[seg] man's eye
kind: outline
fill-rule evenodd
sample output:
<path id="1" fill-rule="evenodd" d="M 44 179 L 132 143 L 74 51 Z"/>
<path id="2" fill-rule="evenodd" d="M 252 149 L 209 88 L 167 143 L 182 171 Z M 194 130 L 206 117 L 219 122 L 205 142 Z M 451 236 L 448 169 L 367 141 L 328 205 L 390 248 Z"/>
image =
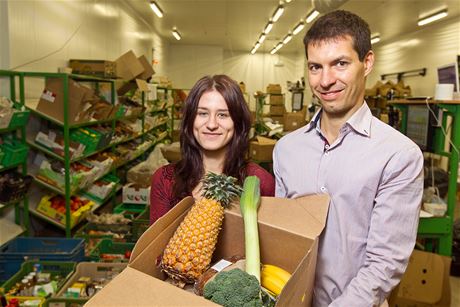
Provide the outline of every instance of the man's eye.
<path id="1" fill-rule="evenodd" d="M 340 61 L 336 64 L 340 67 L 343 67 L 347 65 L 348 63 L 345 61 Z"/>
<path id="2" fill-rule="evenodd" d="M 314 72 L 318 70 L 319 70 L 320 66 L 319 68 L 319 65 L 309 65 L 308 67 L 310 71 Z"/>

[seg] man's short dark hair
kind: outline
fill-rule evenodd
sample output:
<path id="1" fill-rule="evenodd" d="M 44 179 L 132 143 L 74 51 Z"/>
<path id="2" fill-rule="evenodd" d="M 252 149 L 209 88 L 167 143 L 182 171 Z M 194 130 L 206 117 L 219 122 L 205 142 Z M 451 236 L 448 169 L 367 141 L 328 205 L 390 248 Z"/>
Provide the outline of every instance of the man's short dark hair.
<path id="1" fill-rule="evenodd" d="M 320 17 L 312 26 L 308 31 L 304 38 L 305 49 L 307 58 L 308 58 L 307 48 L 309 44 L 313 44 L 345 37 L 350 36 L 353 41 L 353 48 L 357 51 L 360 61 L 363 61 L 368 52 L 371 50 L 370 33 L 369 25 L 360 17 L 350 12 L 342 10 L 336 10 Z"/>

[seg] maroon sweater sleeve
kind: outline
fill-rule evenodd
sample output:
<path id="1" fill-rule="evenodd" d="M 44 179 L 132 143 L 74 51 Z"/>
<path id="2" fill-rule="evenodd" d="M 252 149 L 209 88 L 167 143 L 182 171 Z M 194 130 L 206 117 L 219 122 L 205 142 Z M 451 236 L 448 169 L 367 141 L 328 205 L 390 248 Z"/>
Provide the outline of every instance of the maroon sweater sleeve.
<path id="1" fill-rule="evenodd" d="M 273 197 L 275 194 L 275 180 L 273 176 L 267 171 L 256 163 L 250 162 L 247 167 L 247 175 L 250 176 L 256 176 L 259 178 L 260 182 L 260 188 L 261 196 L 269 196 Z"/>
<path id="2" fill-rule="evenodd" d="M 160 168 L 153 174 L 152 179 L 150 195 L 150 222 L 151 224 L 159 218 L 168 212 L 175 204 L 175 199 L 172 194 L 172 190 L 174 181 L 174 166 L 170 164 Z"/>

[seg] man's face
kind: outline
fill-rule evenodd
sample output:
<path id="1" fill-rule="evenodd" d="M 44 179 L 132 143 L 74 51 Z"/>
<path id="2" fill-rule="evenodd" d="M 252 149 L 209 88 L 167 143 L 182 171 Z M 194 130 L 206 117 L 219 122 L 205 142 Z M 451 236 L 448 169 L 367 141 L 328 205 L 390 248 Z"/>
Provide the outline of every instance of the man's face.
<path id="1" fill-rule="evenodd" d="M 308 56 L 308 68 L 309 84 L 314 95 L 318 97 L 326 114 L 335 117 L 348 117 L 356 111 L 362 104 L 364 97 L 366 77 L 372 69 L 374 58 L 372 50 L 365 57 L 363 62 L 359 61 L 358 53 L 354 50 L 352 38 L 349 35 L 332 40 L 310 43 L 307 48 Z"/>

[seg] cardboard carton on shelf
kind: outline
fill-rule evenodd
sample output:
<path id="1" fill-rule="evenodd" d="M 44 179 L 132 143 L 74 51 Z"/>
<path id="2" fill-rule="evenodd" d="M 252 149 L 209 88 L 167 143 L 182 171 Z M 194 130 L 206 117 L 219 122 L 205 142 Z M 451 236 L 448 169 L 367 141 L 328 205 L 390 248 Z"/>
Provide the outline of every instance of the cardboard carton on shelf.
<path id="1" fill-rule="evenodd" d="M 270 115 L 280 116 L 284 115 L 285 111 L 285 109 L 284 105 L 270 105 Z"/>
<path id="2" fill-rule="evenodd" d="M 276 140 L 268 138 L 261 136 L 257 136 L 256 139 L 250 142 L 250 147 L 249 151 L 250 157 L 253 160 L 260 162 L 265 162 L 263 161 L 271 162 L 272 160 L 272 155 L 274 147 L 276 143 Z"/>
<path id="3" fill-rule="evenodd" d="M 270 105 L 284 105 L 284 95 L 280 94 L 271 94 L 269 97 L 269 101 Z"/>
<path id="4" fill-rule="evenodd" d="M 399 285 L 393 290 L 388 300 L 390 307 L 446 307 L 451 306 L 451 295 L 449 274 L 450 270 L 451 258 L 431 253 L 414 250 L 410 258 L 408 266 Z"/>
<path id="5" fill-rule="evenodd" d="M 284 125 L 284 116 L 282 115 L 271 115 L 270 118 L 271 118 L 273 123 L 275 123 L 279 124 Z"/>
<path id="6" fill-rule="evenodd" d="M 307 196 L 296 199 L 286 199 L 270 197 L 262 197 L 258 215 L 261 262 L 280 266 L 291 272 L 292 276 L 278 298 L 277 306 L 311 306 L 312 295 L 318 247 L 318 238 L 324 227 L 328 209 L 329 197 L 324 194 Z M 194 202 L 192 197 L 187 197 L 180 202 L 170 211 L 147 229 L 137 242 L 133 250 L 127 268 L 88 301 L 86 306 L 219 306 L 212 302 L 194 294 L 176 287 L 164 281 L 166 276 L 156 265 L 156 259 L 161 255 L 166 245 Z M 243 221 L 240 213 L 239 204 L 235 203 L 230 209 L 226 210 L 222 230 L 213 257 L 215 261 L 235 255 L 244 255 L 244 230 Z M 289 256 L 285 255 L 289 250 Z"/>
<path id="7" fill-rule="evenodd" d="M 135 78 L 138 78 L 136 79 L 146 80 L 153 76 L 155 72 L 152 66 L 144 55 L 143 55 L 138 58 L 138 59 L 141 64 L 143 68 L 143 72 Z"/>
<path id="8" fill-rule="evenodd" d="M 130 50 L 115 60 L 116 64 L 116 68 L 117 70 L 116 75 L 120 78 L 126 80 L 131 80 L 142 74 L 144 72 L 144 68 L 141 62 L 137 57 L 132 50 Z"/>
<path id="9" fill-rule="evenodd" d="M 106 78 L 116 78 L 116 63 L 112 61 L 102 60 L 73 59 L 69 59 L 69 66 L 74 74 L 79 74 L 88 75 Z"/>
<path id="10" fill-rule="evenodd" d="M 301 127 L 306 124 L 305 116 L 305 112 L 291 112 L 289 113 L 285 113 L 284 116 L 284 130 L 287 131 L 292 131 L 297 129 Z"/>
<path id="11" fill-rule="evenodd" d="M 281 88 L 280 84 L 269 84 L 266 89 L 266 92 L 269 94 L 281 94 Z"/>
<path id="12" fill-rule="evenodd" d="M 37 105 L 36 110 L 57 120 L 62 123 L 64 122 L 64 99 L 63 84 L 64 80 L 60 78 L 47 78 L 46 80 L 45 87 Z M 91 89 L 69 78 L 68 85 L 68 95 L 67 112 L 68 123 L 71 124 L 85 122 L 90 120 L 90 114 L 84 111 L 91 107 L 86 98 L 93 97 L 94 93 Z"/>

